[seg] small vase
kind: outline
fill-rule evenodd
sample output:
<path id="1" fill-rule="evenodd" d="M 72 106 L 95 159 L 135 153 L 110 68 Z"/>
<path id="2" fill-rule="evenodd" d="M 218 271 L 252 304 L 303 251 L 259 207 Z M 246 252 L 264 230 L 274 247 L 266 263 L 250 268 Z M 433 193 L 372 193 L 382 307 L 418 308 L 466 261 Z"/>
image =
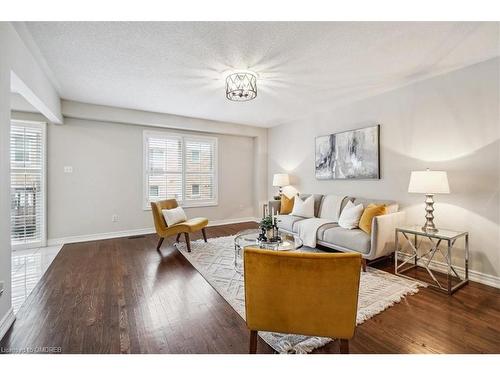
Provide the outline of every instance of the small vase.
<path id="1" fill-rule="evenodd" d="M 274 230 L 270 229 L 266 231 L 266 235 L 268 239 L 269 242 L 273 237 L 273 231 Z"/>

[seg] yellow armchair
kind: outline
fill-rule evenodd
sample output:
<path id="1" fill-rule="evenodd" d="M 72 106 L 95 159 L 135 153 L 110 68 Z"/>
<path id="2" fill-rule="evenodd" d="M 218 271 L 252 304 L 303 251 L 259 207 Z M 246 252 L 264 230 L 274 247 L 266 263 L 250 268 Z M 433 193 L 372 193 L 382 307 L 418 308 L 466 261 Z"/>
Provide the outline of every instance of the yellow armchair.
<path id="1" fill-rule="evenodd" d="M 263 331 L 335 338 L 340 340 L 341 353 L 349 353 L 348 341 L 355 333 L 361 261 L 361 255 L 356 253 L 296 253 L 265 250 L 254 248 L 244 248 L 244 268 L 246 315 L 246 324 L 250 331 L 250 353 L 255 353 L 257 348 L 257 331 Z"/>
<path id="2" fill-rule="evenodd" d="M 191 249 L 189 233 L 201 230 L 205 242 L 207 242 L 205 228 L 208 224 L 208 219 L 204 218 L 193 218 L 181 223 L 170 226 L 167 225 L 162 212 L 163 209 L 172 209 L 178 207 L 178 202 L 174 199 L 169 199 L 151 203 L 152 212 L 156 231 L 159 237 L 159 241 L 157 245 L 157 251 L 159 251 L 164 239 L 177 234 L 176 242 L 178 242 L 181 234 L 184 233 L 188 252 L 192 251 Z"/>

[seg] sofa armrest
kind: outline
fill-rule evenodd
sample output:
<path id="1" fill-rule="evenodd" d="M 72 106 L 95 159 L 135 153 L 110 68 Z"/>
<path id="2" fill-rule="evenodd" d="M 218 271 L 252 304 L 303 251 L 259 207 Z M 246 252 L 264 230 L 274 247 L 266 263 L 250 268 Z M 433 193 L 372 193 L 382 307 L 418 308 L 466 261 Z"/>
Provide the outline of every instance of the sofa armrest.
<path id="1" fill-rule="evenodd" d="M 405 212 L 398 212 L 374 217 L 372 222 L 371 243 L 371 252 L 365 257 L 368 259 L 373 259 L 391 254 L 395 249 L 395 229 L 404 224 L 405 216 Z"/>

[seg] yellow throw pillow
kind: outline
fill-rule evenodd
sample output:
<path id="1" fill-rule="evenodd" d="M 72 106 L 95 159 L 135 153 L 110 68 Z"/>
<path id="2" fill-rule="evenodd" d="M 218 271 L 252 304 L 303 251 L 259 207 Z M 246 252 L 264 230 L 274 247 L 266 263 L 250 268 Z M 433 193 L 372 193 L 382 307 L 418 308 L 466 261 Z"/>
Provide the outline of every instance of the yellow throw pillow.
<path id="1" fill-rule="evenodd" d="M 359 222 L 359 228 L 370 235 L 371 232 L 373 217 L 386 214 L 386 205 L 381 205 L 369 204 L 364 210 Z"/>
<path id="2" fill-rule="evenodd" d="M 285 214 L 289 214 L 292 212 L 294 204 L 294 196 L 293 196 L 290 198 L 288 198 L 284 193 L 281 198 L 280 210 L 280 214 L 285 215 Z"/>

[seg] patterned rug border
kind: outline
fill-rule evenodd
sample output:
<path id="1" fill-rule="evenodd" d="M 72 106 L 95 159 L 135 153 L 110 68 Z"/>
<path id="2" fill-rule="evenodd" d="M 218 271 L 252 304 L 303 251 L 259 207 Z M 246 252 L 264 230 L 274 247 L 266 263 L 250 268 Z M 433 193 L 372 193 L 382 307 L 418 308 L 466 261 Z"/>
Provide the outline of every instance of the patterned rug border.
<path id="1" fill-rule="evenodd" d="M 375 275 L 384 279 L 387 279 L 401 285 L 405 290 L 396 292 L 370 305 L 370 307 L 362 310 L 358 305 L 358 312 L 356 325 L 360 325 L 367 320 L 400 302 L 407 296 L 416 294 L 420 287 L 425 287 L 425 284 L 414 282 L 368 266 L 366 274 Z M 294 335 L 285 335 L 277 333 L 263 332 L 259 332 L 259 336 L 278 353 L 284 354 L 289 353 L 306 354 L 331 342 L 334 339 L 322 337 L 309 337 Z M 220 296 L 245 320 L 244 308 L 239 312 L 227 290 L 217 287 L 215 281 L 210 278 L 210 274 L 192 258 L 197 246 L 203 247 L 207 245 L 202 239 L 191 242 L 192 252 L 188 253 L 184 242 L 179 243 L 174 246 Z M 304 338 L 299 343 L 293 344 L 285 340 L 277 346 L 276 337 L 295 336 Z M 227 240 L 234 241 L 235 235 L 223 236 L 209 238 L 209 240 L 216 241 Z"/>

